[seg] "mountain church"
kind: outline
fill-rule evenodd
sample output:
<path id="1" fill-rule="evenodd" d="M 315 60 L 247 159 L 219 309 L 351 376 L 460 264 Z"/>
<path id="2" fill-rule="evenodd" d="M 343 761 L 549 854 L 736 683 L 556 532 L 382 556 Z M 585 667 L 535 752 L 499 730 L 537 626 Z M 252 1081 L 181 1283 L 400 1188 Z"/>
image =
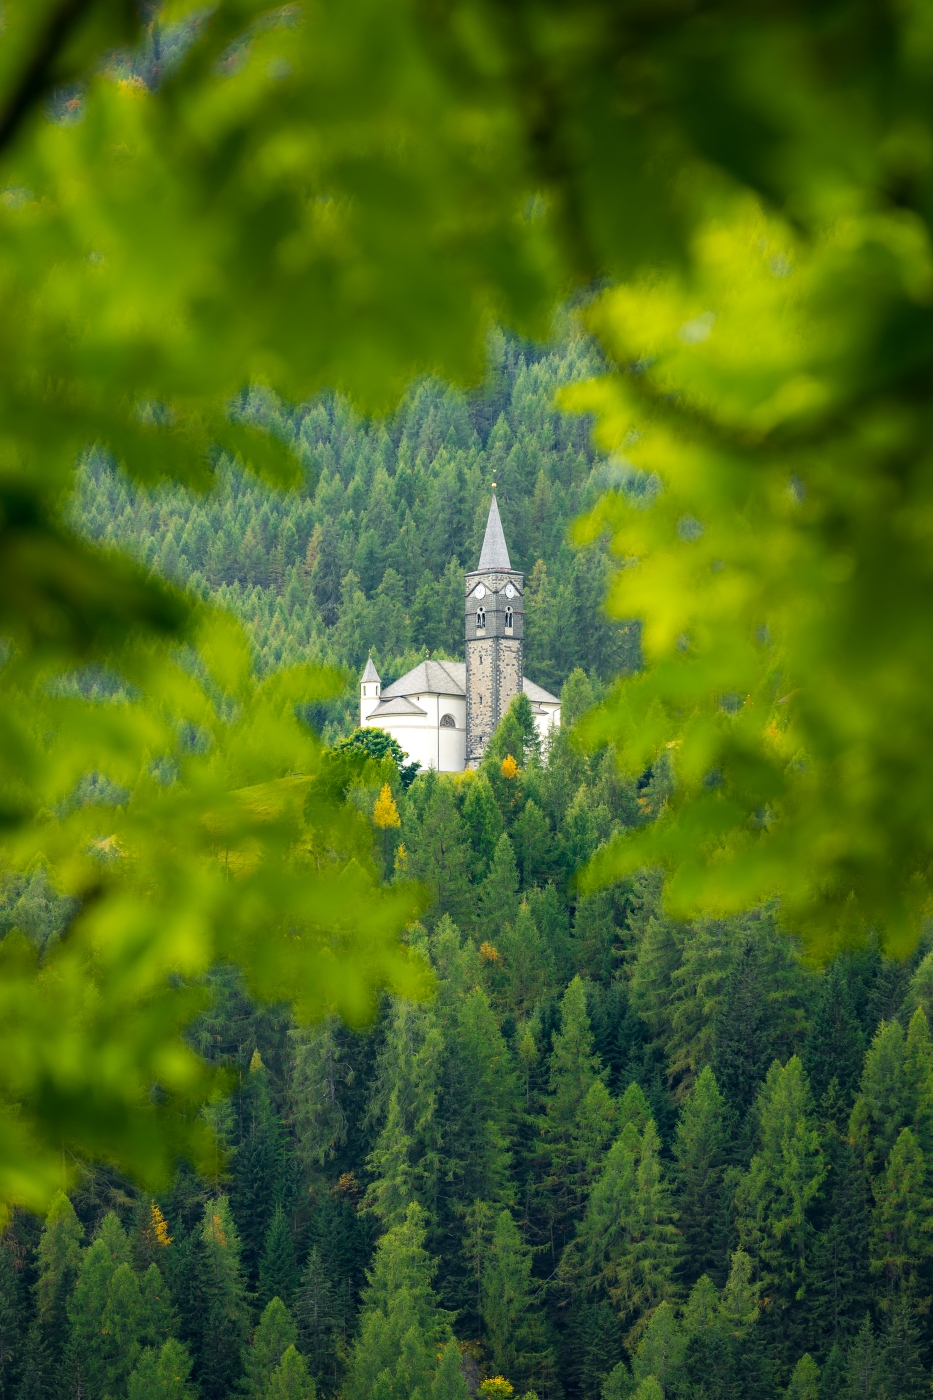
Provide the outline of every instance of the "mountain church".
<path id="1" fill-rule="evenodd" d="M 465 576 L 465 663 L 427 659 L 382 691 L 380 678 L 370 657 L 360 682 L 360 725 L 382 727 L 398 741 L 409 760 L 440 772 L 454 772 L 478 766 L 491 736 L 520 689 L 528 696 L 541 740 L 546 743 L 550 730 L 560 724 L 560 700 L 523 675 L 523 575 L 512 569 L 495 495 L 491 503 L 478 567 Z"/>

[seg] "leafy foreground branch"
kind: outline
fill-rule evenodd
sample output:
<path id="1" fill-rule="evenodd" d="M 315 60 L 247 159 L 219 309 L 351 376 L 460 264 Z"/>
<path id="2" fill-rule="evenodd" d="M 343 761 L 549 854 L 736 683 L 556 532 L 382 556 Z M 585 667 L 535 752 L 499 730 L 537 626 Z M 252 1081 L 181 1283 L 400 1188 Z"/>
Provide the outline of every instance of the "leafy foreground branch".
<path id="1" fill-rule="evenodd" d="M 240 790 L 306 770 L 303 751 L 270 702 L 250 763 L 237 751 L 224 784 L 167 738 L 174 685 L 181 719 L 204 723 L 170 661 L 142 666 L 143 639 L 193 637 L 189 604 L 116 556 L 79 543 L 61 517 L 78 455 L 95 443 L 148 483 L 167 476 L 206 489 L 221 450 L 281 483 L 298 480 L 298 463 L 270 436 L 230 418 L 230 400 L 252 381 L 297 402 L 327 385 L 384 408 L 418 372 L 477 379 L 492 321 L 538 336 L 569 289 L 614 284 L 590 316 L 617 371 L 574 403 L 598 412 L 624 488 L 639 467 L 643 510 L 616 491 L 588 528 L 610 528 L 625 560 L 616 605 L 643 612 L 648 670 L 621 692 L 602 720 L 634 769 L 666 753 L 680 785 L 666 821 L 593 869 L 595 880 L 647 859 L 669 865 L 671 903 L 722 911 L 772 895 L 823 951 L 873 926 L 891 947 L 909 947 L 930 897 L 929 407 L 931 270 L 931 53 L 923 6 L 665 3 L 419 7 L 366 0 L 274 12 L 237 0 L 200 14 L 181 0 L 159 14 L 177 61 L 138 72 L 124 7 L 13 0 L 4 10 L 0 110 L 7 113 L 0 200 L 0 632 L 13 643 L 0 697 L 2 808 L 14 852 L 49 848 L 60 879 L 83 895 L 82 917 L 40 976 L 10 947 L 9 1119 L 9 1194 L 46 1195 L 63 1122 L 69 1145 L 141 1160 L 150 1153 L 126 1128 L 125 1102 L 141 1103 L 153 1081 L 195 1095 L 195 1068 L 178 1053 L 173 1010 L 145 1048 L 146 1015 L 175 1004 L 158 979 L 214 956 L 249 956 L 258 989 L 281 990 L 275 960 L 291 956 L 289 909 L 301 903 L 285 855 L 305 838 L 282 812 L 262 824 Z M 177 796 L 148 793 L 121 835 L 126 876 L 90 879 L 86 844 L 111 834 L 52 812 L 83 771 L 136 787 L 149 761 L 169 754 L 193 780 L 191 799 L 161 825 Z M 89 660 L 123 670 L 144 696 L 139 711 L 54 698 L 48 679 Z M 332 893 L 354 886 L 356 862 L 337 884 L 309 874 L 323 925 L 364 903 Z M 344 849 L 340 808 L 310 814 L 313 847 Z M 222 899 L 219 856 L 232 832 L 231 875 L 251 897 Z M 205 894 L 189 865 L 214 840 Z M 100 1093 L 99 1108 L 69 1119 L 65 1106 Z M 230 693 L 246 705 L 238 662 Z M 107 1021 L 123 995 L 127 1025 Z M 52 1045 L 55 1074 L 35 1071 Z"/>
<path id="2" fill-rule="evenodd" d="M 0 995 L 5 1041 L 0 1084 L 5 1110 L 0 1190 L 4 1198 L 40 1207 L 69 1174 L 71 1157 L 90 1155 L 116 1163 L 152 1186 L 166 1179 L 180 1154 L 205 1168 L 217 1159 L 213 1137 L 199 1111 L 202 1102 L 224 1090 L 226 1081 L 191 1050 L 183 1034 L 206 1002 L 203 975 L 218 963 L 237 963 L 256 997 L 290 1003 L 303 1022 L 336 1011 L 354 1023 L 367 1019 L 385 986 L 417 995 L 426 985 L 424 968 L 398 944 L 398 930 L 417 913 L 422 898 L 414 885 L 382 887 L 373 861 L 369 823 L 345 799 L 355 765 L 329 757 L 294 713 L 298 702 L 325 698 L 341 678 L 309 667 L 280 672 L 260 684 L 253 678 L 247 640 L 233 622 L 212 614 L 198 621 L 190 654 L 144 645 L 119 654 L 124 691 L 94 703 L 56 677 L 27 675 L 16 658 L 6 664 L 3 695 L 18 723 L 6 736 L 30 782 L 12 795 L 33 804 L 37 816 L 6 835 L 5 858 L 22 868 L 42 859 L 55 885 L 73 897 L 78 909 L 63 938 L 48 945 L 41 959 L 23 935 L 11 932 L 0 946 Z M 105 806 L 88 799 L 78 782 L 93 767 Z"/>

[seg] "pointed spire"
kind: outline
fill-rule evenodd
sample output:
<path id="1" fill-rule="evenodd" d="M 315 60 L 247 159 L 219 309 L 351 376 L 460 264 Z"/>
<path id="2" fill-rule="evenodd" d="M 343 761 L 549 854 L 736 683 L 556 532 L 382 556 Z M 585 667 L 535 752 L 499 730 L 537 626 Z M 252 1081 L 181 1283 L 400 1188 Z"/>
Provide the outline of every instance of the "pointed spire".
<path id="1" fill-rule="evenodd" d="M 498 508 L 496 496 L 493 494 L 477 571 L 492 570 L 511 570 L 511 566 Z"/>
<path id="2" fill-rule="evenodd" d="M 373 682 L 380 682 L 380 678 L 375 667 L 370 653 L 363 675 L 362 674 L 360 683 Z"/>

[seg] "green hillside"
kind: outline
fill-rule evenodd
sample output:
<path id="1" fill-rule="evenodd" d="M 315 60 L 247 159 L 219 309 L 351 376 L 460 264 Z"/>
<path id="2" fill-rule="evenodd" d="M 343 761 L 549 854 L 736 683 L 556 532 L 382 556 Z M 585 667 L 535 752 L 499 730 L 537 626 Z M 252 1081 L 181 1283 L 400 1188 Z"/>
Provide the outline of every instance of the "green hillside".
<path id="1" fill-rule="evenodd" d="M 635 629 L 609 623 L 600 611 L 606 580 L 606 555 L 599 545 L 580 552 L 567 545 L 570 519 L 595 501 L 613 468 L 593 455 L 588 420 L 555 412 L 554 397 L 559 385 L 593 374 L 600 365 L 589 343 L 576 337 L 549 351 L 495 336 L 487 385 L 472 398 L 432 380 L 416 386 L 392 419 L 365 421 L 340 399 L 327 398 L 291 410 L 258 392 L 242 396 L 242 416 L 268 426 L 293 447 L 306 469 L 307 485 L 296 493 L 276 493 L 224 461 L 218 463 L 219 490 L 204 498 L 177 487 L 148 492 L 135 488 L 97 455 L 85 464 L 75 505 L 77 521 L 89 536 L 125 547 L 161 574 L 212 598 L 248 623 L 263 671 L 307 660 L 338 664 L 358 673 L 371 649 L 384 680 L 392 681 L 426 654 L 462 657 L 464 569 L 476 565 L 494 480 L 513 564 L 527 573 L 526 672 L 555 692 L 576 666 L 604 680 L 637 663 Z M 348 703 L 329 712 L 330 736 L 350 723 L 356 694 L 348 690 Z"/>

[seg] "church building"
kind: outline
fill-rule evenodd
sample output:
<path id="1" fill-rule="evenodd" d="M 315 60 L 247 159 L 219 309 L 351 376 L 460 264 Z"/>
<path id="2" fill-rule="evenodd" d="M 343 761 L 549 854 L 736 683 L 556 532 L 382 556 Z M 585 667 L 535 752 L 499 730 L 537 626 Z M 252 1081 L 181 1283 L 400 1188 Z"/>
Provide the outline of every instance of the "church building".
<path id="1" fill-rule="evenodd" d="M 380 678 L 370 657 L 360 683 L 360 725 L 382 727 L 398 741 L 410 761 L 440 772 L 455 772 L 478 766 L 489 740 L 520 688 L 528 696 L 541 740 L 546 743 L 550 730 L 560 724 L 560 700 L 523 675 L 523 575 L 512 569 L 496 500 L 493 495 L 478 566 L 465 577 L 465 662 L 426 660 L 382 691 Z"/>

